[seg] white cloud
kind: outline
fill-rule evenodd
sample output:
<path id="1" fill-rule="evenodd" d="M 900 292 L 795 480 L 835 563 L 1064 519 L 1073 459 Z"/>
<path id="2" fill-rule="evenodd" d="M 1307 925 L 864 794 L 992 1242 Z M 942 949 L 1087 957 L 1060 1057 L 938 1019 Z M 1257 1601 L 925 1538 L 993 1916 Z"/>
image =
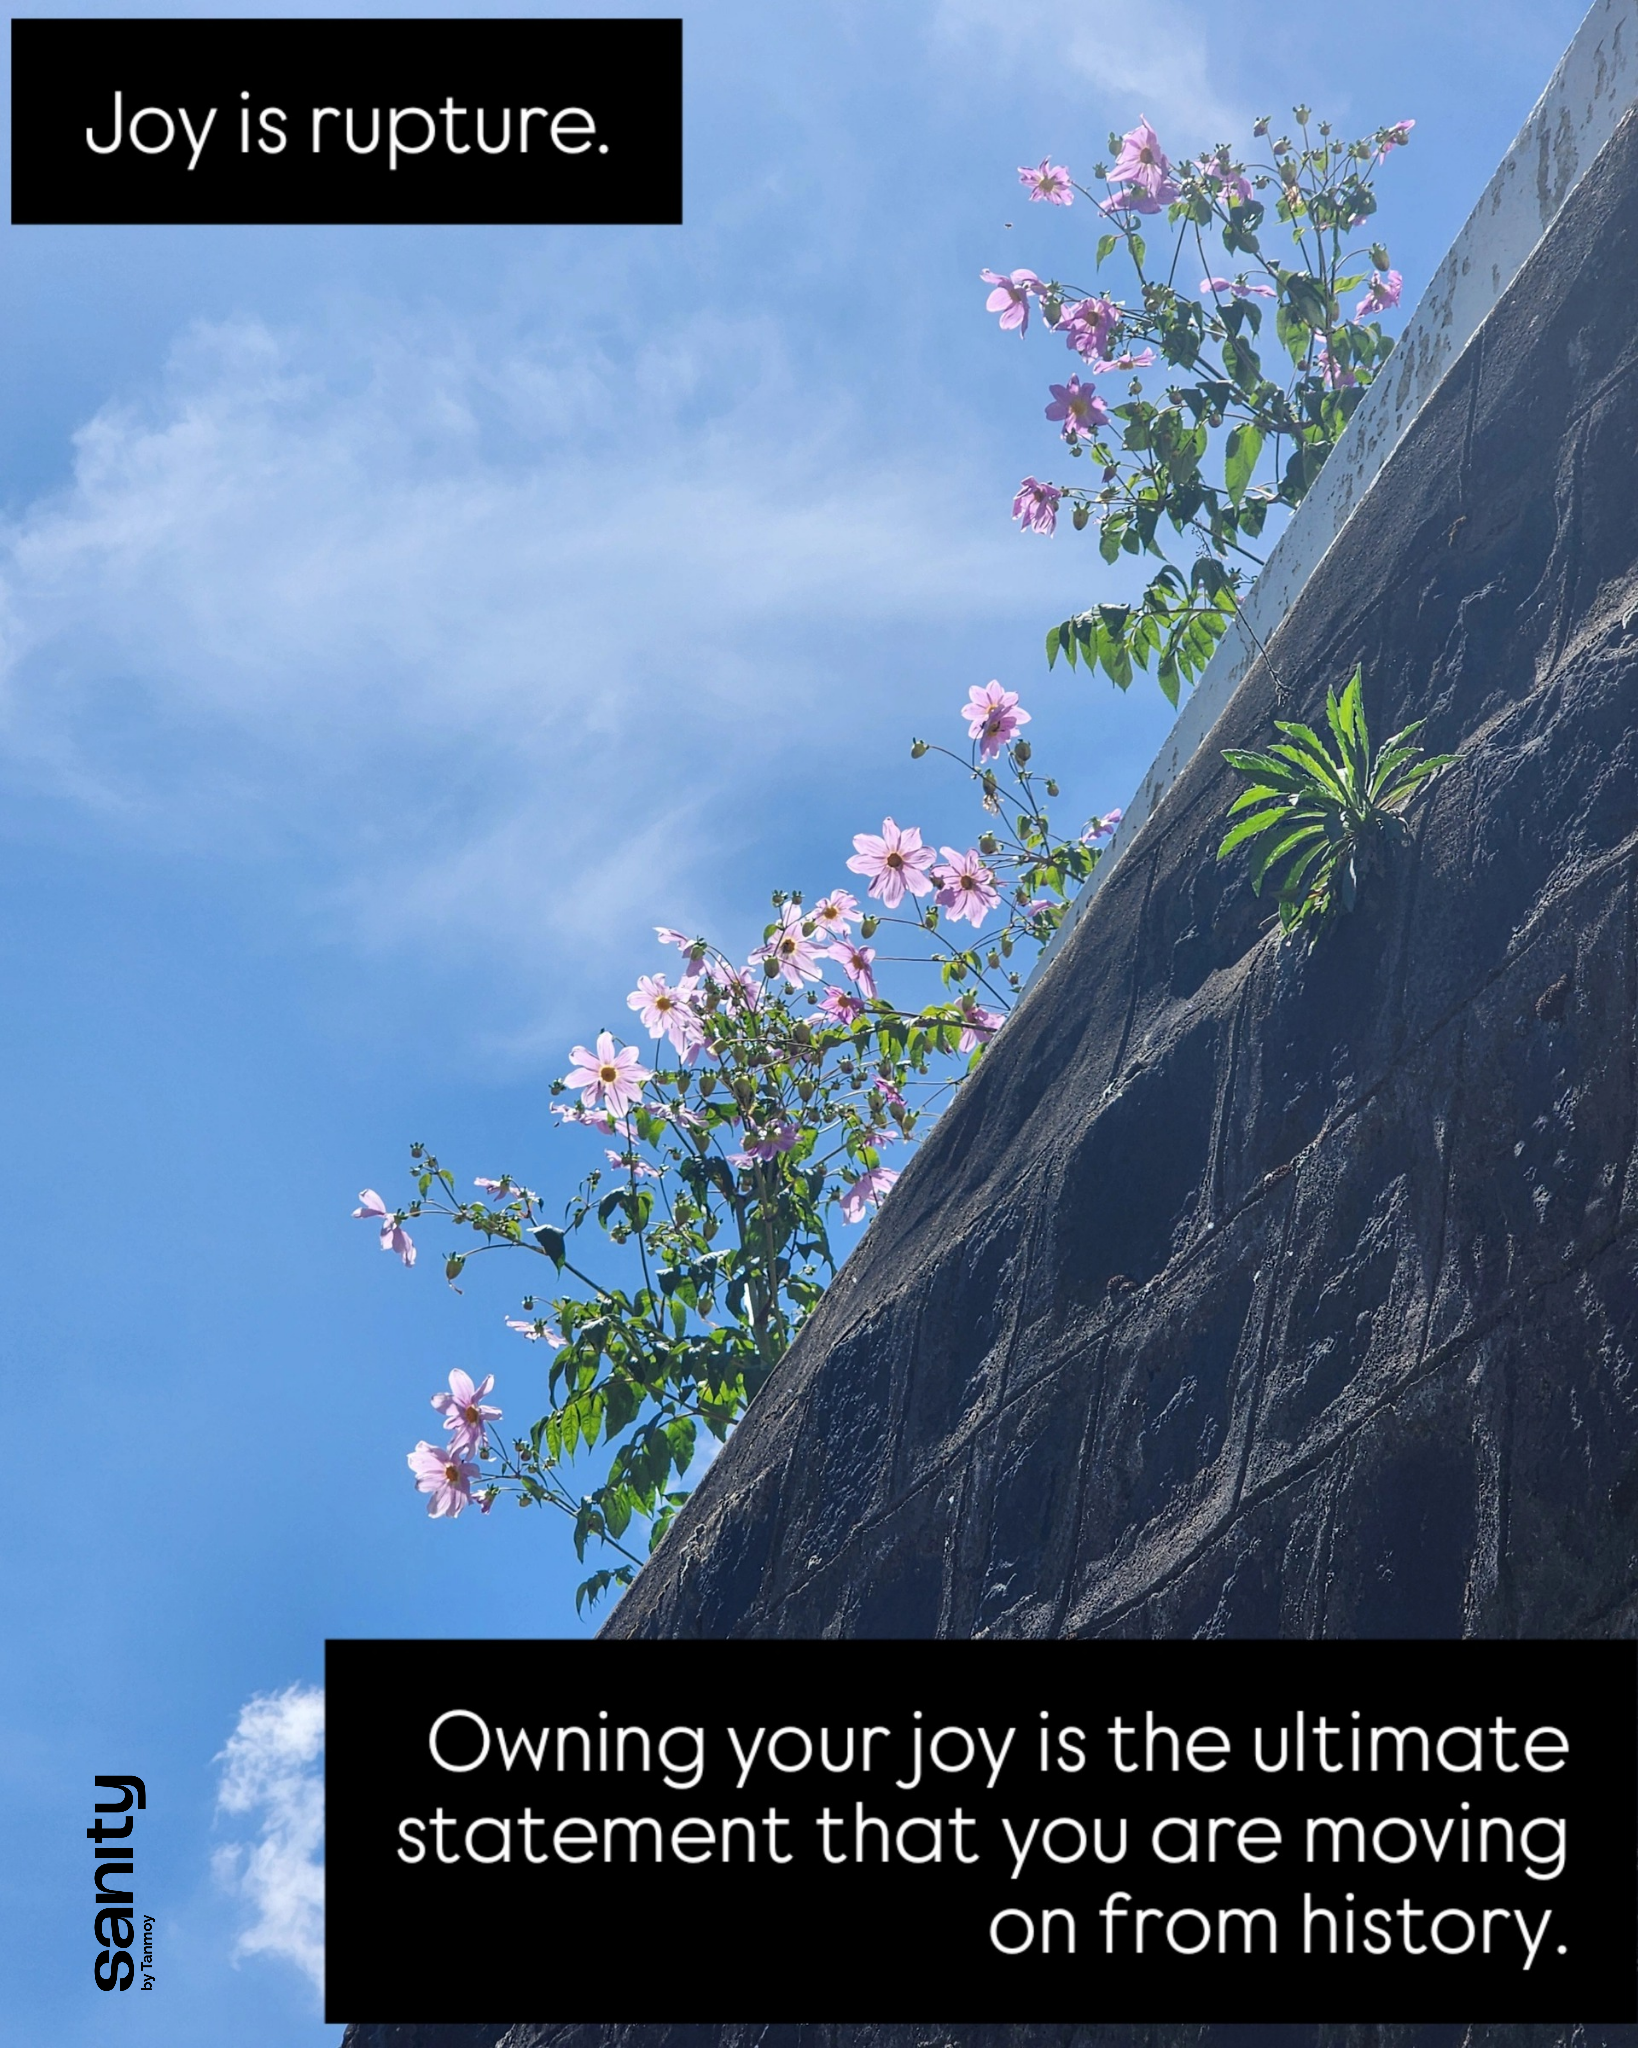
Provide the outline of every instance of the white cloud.
<path id="1" fill-rule="evenodd" d="M 219 1881 L 247 1905 L 253 1918 L 237 1939 L 234 1957 L 259 1953 L 285 1959 L 323 1989 L 323 1790 L 321 1766 L 324 1725 L 324 1695 L 320 1689 L 293 1685 L 279 1693 L 255 1695 L 242 1709 L 234 1732 L 215 1760 L 224 1766 L 218 1797 L 219 1814 L 254 1817 L 257 1839 L 226 1844 L 216 1852 L 212 1865 Z"/>
<path id="2" fill-rule="evenodd" d="M 678 316 L 652 346 L 638 326 L 603 344 L 586 324 L 539 328 L 524 339 L 398 308 L 359 309 L 346 331 L 278 331 L 251 319 L 190 329 L 155 391 L 106 406 L 77 434 L 72 483 L 0 530 L 0 763 L 8 776 L 86 804 L 117 828 L 228 859 L 297 851 L 352 930 L 383 944 L 451 935 L 540 952 L 566 941 L 595 948 L 661 862 L 678 886 L 657 914 L 679 914 L 685 880 L 740 778 L 765 775 L 832 686 L 815 635 L 993 616 L 1050 589 L 1056 564 L 1010 535 L 996 505 L 964 484 L 958 419 L 932 454 L 874 447 L 847 398 L 793 372 L 776 330 L 755 314 Z M 988 515 L 962 527 L 962 501 Z"/>
<path id="3" fill-rule="evenodd" d="M 1094 17 L 1089 10 L 1031 9 L 1009 0 L 937 0 L 933 15 L 934 37 L 971 60 L 976 47 L 1012 72 L 1022 71 L 1038 81 L 1061 79 L 1066 71 L 1104 95 L 1106 119 L 1120 127 L 1139 114 L 1147 114 L 1167 141 L 1183 151 L 1242 136 L 1254 118 L 1222 84 L 1222 68 L 1210 49 L 1215 31 L 1228 42 L 1237 31 L 1233 12 L 1208 8 L 1193 0 L 1148 0 L 1140 15 Z"/>

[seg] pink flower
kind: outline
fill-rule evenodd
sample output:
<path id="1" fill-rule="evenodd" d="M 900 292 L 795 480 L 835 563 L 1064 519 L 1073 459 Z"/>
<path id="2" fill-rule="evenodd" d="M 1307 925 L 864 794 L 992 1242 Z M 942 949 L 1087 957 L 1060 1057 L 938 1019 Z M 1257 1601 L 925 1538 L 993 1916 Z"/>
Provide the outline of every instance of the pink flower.
<path id="1" fill-rule="evenodd" d="M 1370 315 L 1398 306 L 1401 298 L 1403 279 L 1399 271 L 1390 269 L 1385 275 L 1373 270 L 1367 291 L 1356 306 L 1355 320 L 1362 320 Z"/>
<path id="2" fill-rule="evenodd" d="M 605 1155 L 612 1164 L 640 1178 L 648 1177 L 661 1178 L 660 1170 L 643 1160 L 632 1151 L 621 1152 L 605 1147 Z"/>
<path id="3" fill-rule="evenodd" d="M 1347 365 L 1336 362 L 1332 357 L 1328 348 L 1322 346 L 1317 357 L 1315 367 L 1327 387 L 1333 390 L 1357 386 L 1359 379 Z"/>
<path id="4" fill-rule="evenodd" d="M 667 1037 L 677 1052 L 685 1054 L 698 1043 L 701 1035 L 699 1020 L 689 1004 L 685 990 L 669 988 L 664 975 L 650 976 L 639 976 L 638 987 L 627 997 L 628 1007 L 640 1012 L 641 1020 L 652 1038 Z"/>
<path id="5" fill-rule="evenodd" d="M 859 915 L 859 908 L 856 898 L 846 890 L 837 889 L 823 898 L 813 907 L 812 918 L 817 931 L 830 933 L 839 939 L 849 935 L 851 921 Z"/>
<path id="6" fill-rule="evenodd" d="M 1077 375 L 1072 375 L 1067 385 L 1050 385 L 1050 389 L 1054 402 L 1045 409 L 1045 416 L 1051 421 L 1062 421 L 1064 438 L 1073 441 L 1077 433 L 1090 437 L 1108 422 L 1110 416 L 1107 407 L 1090 386 L 1082 386 Z"/>
<path id="7" fill-rule="evenodd" d="M 504 1326 L 523 1335 L 530 1341 L 546 1341 L 551 1348 L 563 1348 L 567 1341 L 554 1331 L 542 1320 L 528 1321 L 506 1317 Z"/>
<path id="8" fill-rule="evenodd" d="M 1386 130 L 1376 159 L 1380 164 L 1394 148 L 1408 146 L 1409 132 L 1416 124 L 1414 118 L 1396 123 Z"/>
<path id="9" fill-rule="evenodd" d="M 872 970 L 876 950 L 861 943 L 841 942 L 828 949 L 828 956 L 840 962 L 851 980 L 856 984 L 864 998 L 874 999 L 878 993 Z"/>
<path id="10" fill-rule="evenodd" d="M 1057 510 L 1062 494 L 1060 489 L 1031 477 L 1024 479 L 1013 502 L 1012 516 L 1021 521 L 1023 531 L 1033 531 L 1051 535 L 1055 530 Z"/>
<path id="11" fill-rule="evenodd" d="M 745 967 L 737 969 L 724 966 L 713 970 L 711 978 L 731 1007 L 748 1011 L 756 1010 L 760 1005 L 766 980 L 757 970 L 757 959 L 754 955 Z"/>
<path id="12" fill-rule="evenodd" d="M 674 928 L 656 926 L 656 933 L 663 943 L 676 946 L 685 956 L 682 989 L 686 990 L 688 984 L 696 980 L 706 968 L 707 944 L 702 938 L 691 938 Z"/>
<path id="13" fill-rule="evenodd" d="M 1160 213 L 1163 209 L 1163 201 L 1149 196 L 1139 187 L 1133 186 L 1117 190 L 1099 202 L 1099 207 L 1106 215 L 1132 211 L 1146 216 Z M 1167 201 L 1178 196 L 1175 187 L 1167 187 Z"/>
<path id="14" fill-rule="evenodd" d="M 360 1206 L 352 1213 L 354 1217 L 380 1222 L 380 1245 L 382 1250 L 397 1253 L 406 1267 L 413 1267 L 416 1257 L 415 1247 L 410 1236 L 394 1213 L 388 1211 L 377 1191 L 366 1189 L 359 1193 Z"/>
<path id="15" fill-rule="evenodd" d="M 936 902 L 951 913 L 952 921 L 969 920 L 976 930 L 989 911 L 1000 903 L 999 894 L 992 885 L 994 878 L 975 848 L 961 853 L 947 846 L 941 849 L 945 862 L 933 871 L 946 886 L 937 892 Z"/>
<path id="16" fill-rule="evenodd" d="M 1152 366 L 1157 358 L 1154 350 L 1150 348 L 1135 353 L 1129 350 L 1111 359 L 1094 361 L 1091 365 L 1092 374 L 1101 375 L 1116 372 L 1135 372 Z"/>
<path id="17" fill-rule="evenodd" d="M 1218 199 L 1226 205 L 1234 201 L 1245 202 L 1252 198 L 1252 188 L 1242 169 L 1233 164 L 1224 151 L 1201 156 L 1198 160 L 1198 169 L 1201 176 L 1218 184 Z"/>
<path id="18" fill-rule="evenodd" d="M 1118 807 L 1109 813 L 1091 819 L 1080 836 L 1082 844 L 1092 844 L 1098 840 L 1112 836 L 1123 817 L 1123 810 Z"/>
<path id="19" fill-rule="evenodd" d="M 1064 309 L 1054 331 L 1064 334 L 1068 347 L 1090 361 L 1103 356 L 1111 343 L 1120 323 L 1121 309 L 1106 297 L 1095 297 L 1082 300 Z"/>
<path id="20" fill-rule="evenodd" d="M 875 1206 L 896 1181 L 899 1176 L 899 1171 L 878 1166 L 870 1169 L 851 1185 L 839 1198 L 844 1220 L 850 1224 L 860 1222 L 867 1208 Z"/>
<path id="21" fill-rule="evenodd" d="M 552 1103 L 551 1112 L 561 1117 L 566 1125 L 571 1123 L 595 1130 L 606 1135 L 618 1135 L 630 1139 L 634 1134 L 629 1118 L 616 1119 L 601 1111 L 588 1111 L 575 1104 Z"/>
<path id="22" fill-rule="evenodd" d="M 787 1120 L 753 1141 L 748 1133 L 748 1141 L 744 1151 L 728 1155 L 729 1163 L 740 1167 L 769 1162 L 777 1156 L 793 1149 L 800 1139 L 796 1124 Z"/>
<path id="23" fill-rule="evenodd" d="M 1248 284 L 1244 279 L 1234 280 L 1218 277 L 1209 277 L 1201 280 L 1199 290 L 1202 295 L 1213 295 L 1229 292 L 1239 299 L 1252 295 L 1273 297 L 1277 295 L 1274 286 Z"/>
<path id="24" fill-rule="evenodd" d="M 476 1177 L 473 1185 L 492 1197 L 498 1197 L 504 1203 L 519 1201 L 528 1206 L 539 1202 L 539 1196 L 526 1188 L 511 1182 L 506 1176 L 500 1179 Z"/>
<path id="25" fill-rule="evenodd" d="M 1043 201 L 1067 207 L 1073 203 L 1072 183 L 1066 167 L 1050 165 L 1048 158 L 1043 157 L 1039 168 L 1019 167 L 1018 174 L 1021 183 L 1028 187 L 1031 203 Z"/>
<path id="26" fill-rule="evenodd" d="M 604 1031 L 598 1035 L 595 1056 L 582 1045 L 570 1049 L 574 1067 L 563 1078 L 566 1087 L 582 1089 L 582 1107 L 589 1109 L 603 1108 L 615 1116 L 622 1116 L 641 1096 L 643 1086 L 652 1076 L 651 1071 L 640 1066 L 635 1048 L 623 1047 L 617 1051 L 611 1033 Z"/>
<path id="27" fill-rule="evenodd" d="M 901 1108 L 907 1108 L 905 1097 L 889 1078 L 878 1076 L 873 1083 L 874 1090 L 891 1103 Z"/>
<path id="28" fill-rule="evenodd" d="M 804 925 L 807 921 L 799 904 L 787 903 L 780 908 L 778 924 L 769 940 L 752 954 L 752 961 L 772 961 L 789 986 L 800 990 L 804 982 L 822 978 L 818 952 L 811 935 L 804 932 Z"/>
<path id="29" fill-rule="evenodd" d="M 407 1457 L 409 1468 L 416 1477 L 418 1491 L 432 1495 L 428 1511 L 430 1517 L 457 1516 L 470 1501 L 472 1483 L 478 1476 L 478 1464 L 464 1459 L 455 1443 L 435 1448 L 422 1440 Z"/>
<path id="30" fill-rule="evenodd" d="M 996 679 L 981 687 L 969 686 L 969 703 L 961 707 L 960 713 L 969 723 L 969 740 L 979 745 L 981 761 L 995 758 L 1021 725 L 1031 722 L 1031 715 L 1018 707 L 1018 693 L 1004 690 Z"/>
<path id="31" fill-rule="evenodd" d="M 494 1386 L 494 1376 L 489 1374 L 480 1384 L 475 1384 L 467 1373 L 457 1368 L 449 1375 L 449 1393 L 441 1392 L 431 1397 L 431 1405 L 445 1415 L 445 1429 L 451 1432 L 450 1449 L 457 1454 L 476 1450 L 482 1443 L 488 1421 L 501 1418 L 500 1408 L 484 1405 L 483 1398 Z"/>
<path id="32" fill-rule="evenodd" d="M 1017 329 L 1021 334 L 1027 331 L 1030 294 L 1039 292 L 1041 280 L 1029 269 L 1018 269 L 1008 276 L 985 269 L 980 274 L 982 280 L 995 286 L 986 302 L 986 310 L 1000 314 L 1000 326 L 1003 331 Z"/>
<path id="33" fill-rule="evenodd" d="M 1135 128 L 1124 137 L 1121 151 L 1109 174 L 1109 183 L 1114 186 L 1129 186 L 1146 195 L 1156 205 L 1138 210 L 1151 211 L 1177 197 L 1178 189 L 1170 176 L 1171 164 L 1161 148 L 1157 134 L 1144 115 Z"/>
<path id="34" fill-rule="evenodd" d="M 857 996 L 834 987 L 827 987 L 818 1006 L 820 1012 L 830 1017 L 839 1025 L 850 1028 L 864 1013 L 864 1004 Z"/>
<path id="35" fill-rule="evenodd" d="M 923 872 L 934 863 L 934 852 L 922 845 L 919 828 L 899 828 L 890 816 L 883 821 L 882 836 L 863 834 L 853 836 L 857 853 L 846 862 L 850 870 L 872 877 L 868 895 L 879 898 L 887 909 L 897 908 L 907 891 L 917 897 L 931 893 L 932 886 Z"/>
<path id="36" fill-rule="evenodd" d="M 989 1040 L 1005 1020 L 1004 1014 L 987 1008 L 969 996 L 961 1004 L 961 1017 L 963 1026 L 958 1043 L 958 1050 L 964 1053 L 972 1051 L 974 1047 Z"/>

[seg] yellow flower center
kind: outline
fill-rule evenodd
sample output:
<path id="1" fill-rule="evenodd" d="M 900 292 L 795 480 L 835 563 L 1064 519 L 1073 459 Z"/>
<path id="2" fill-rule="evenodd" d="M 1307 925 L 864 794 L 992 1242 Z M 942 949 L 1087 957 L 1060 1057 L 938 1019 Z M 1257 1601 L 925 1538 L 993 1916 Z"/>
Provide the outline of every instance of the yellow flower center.
<path id="1" fill-rule="evenodd" d="M 618 1069 L 614 1064 L 606 1063 L 599 1068 L 599 1080 L 606 1085 L 618 1080 Z"/>

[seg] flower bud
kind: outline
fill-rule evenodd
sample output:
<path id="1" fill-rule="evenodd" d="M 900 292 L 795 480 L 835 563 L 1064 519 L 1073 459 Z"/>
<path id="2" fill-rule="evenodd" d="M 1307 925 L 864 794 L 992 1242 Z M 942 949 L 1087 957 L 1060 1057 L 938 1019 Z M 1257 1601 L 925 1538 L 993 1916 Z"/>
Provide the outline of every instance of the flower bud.
<path id="1" fill-rule="evenodd" d="M 928 743 L 919 739 L 915 739 L 912 744 L 911 751 L 911 759 L 921 759 L 928 752 Z"/>
<path id="2" fill-rule="evenodd" d="M 1386 246 L 1379 242 L 1371 245 L 1369 252 L 1370 259 L 1374 267 L 1381 272 L 1389 269 L 1389 252 Z"/>
<path id="3" fill-rule="evenodd" d="M 862 938 L 867 940 L 875 935 L 879 927 L 879 919 L 874 916 L 866 916 L 861 921 L 860 930 Z"/>
<path id="4" fill-rule="evenodd" d="M 1032 756 L 1032 749 L 1028 742 L 1020 739 L 1014 743 L 1011 751 L 1014 759 L 1019 765 L 1026 765 Z"/>
<path id="5" fill-rule="evenodd" d="M 1055 780 L 1048 779 L 1045 784 L 1046 795 L 1050 798 L 1056 799 L 1060 794 L 1060 789 Z"/>
<path id="6" fill-rule="evenodd" d="M 993 833 L 986 831 L 980 834 L 978 844 L 980 852 L 987 856 L 992 855 L 999 851 L 1000 843 Z"/>

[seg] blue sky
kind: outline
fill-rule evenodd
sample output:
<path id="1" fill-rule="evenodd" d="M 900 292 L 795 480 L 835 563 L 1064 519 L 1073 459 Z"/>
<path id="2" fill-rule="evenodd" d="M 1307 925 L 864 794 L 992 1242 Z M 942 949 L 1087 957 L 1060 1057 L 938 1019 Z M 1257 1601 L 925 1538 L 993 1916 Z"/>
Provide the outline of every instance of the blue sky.
<path id="1" fill-rule="evenodd" d="M 396 1193 L 409 1140 L 431 1142 L 454 1167 L 561 1191 L 585 1163 L 572 1134 L 548 1131 L 546 1086 L 578 1039 L 622 1023 L 660 921 L 750 944 L 771 886 L 834 887 L 854 834 L 890 812 L 940 840 L 968 827 L 967 797 L 907 752 L 913 731 L 951 738 L 968 685 L 996 676 L 1022 692 L 1071 814 L 1123 802 L 1170 722 L 1161 696 L 1044 672 L 1043 627 L 1100 590 L 1090 540 L 1020 538 L 1007 514 L 1020 475 L 1053 472 L 1044 386 L 1062 351 L 997 334 L 979 268 L 1072 269 L 1087 219 L 1025 203 L 1014 169 L 1046 154 L 1088 172 L 1109 131 L 1147 112 L 1173 150 L 1231 136 L 1304 97 L 1346 129 L 1414 116 L 1415 142 L 1384 173 L 1380 221 L 1414 298 L 1519 126 L 1580 18 L 1576 0 L 1389 0 L 1347 18 L 1287 0 L 1026 11 L 1013 0 L 704 1 L 686 11 L 686 225 L 679 229 L 0 229 L 0 1070 L 5 1076 L 5 1374 L 14 1445 L 0 1694 L 0 1888 L 15 2036 L 68 2047 L 329 2041 L 310 1978 L 315 1722 L 308 1700 L 327 1635 L 573 1636 L 573 1555 L 532 1515 L 429 1525 L 402 1462 L 451 1366 L 494 1372 L 512 1417 L 538 1412 L 539 1359 L 501 1324 L 526 1280 L 494 1260 L 457 1299 L 428 1260 L 406 1275 L 348 1215 L 363 1185 Z M 154 1994 L 95 1992 L 84 1836 L 96 1772 L 146 1776 L 139 1893 L 158 1921 Z M 459 6 L 349 0 L 335 14 L 460 13 Z M 472 13 L 578 13 L 485 0 Z"/>

